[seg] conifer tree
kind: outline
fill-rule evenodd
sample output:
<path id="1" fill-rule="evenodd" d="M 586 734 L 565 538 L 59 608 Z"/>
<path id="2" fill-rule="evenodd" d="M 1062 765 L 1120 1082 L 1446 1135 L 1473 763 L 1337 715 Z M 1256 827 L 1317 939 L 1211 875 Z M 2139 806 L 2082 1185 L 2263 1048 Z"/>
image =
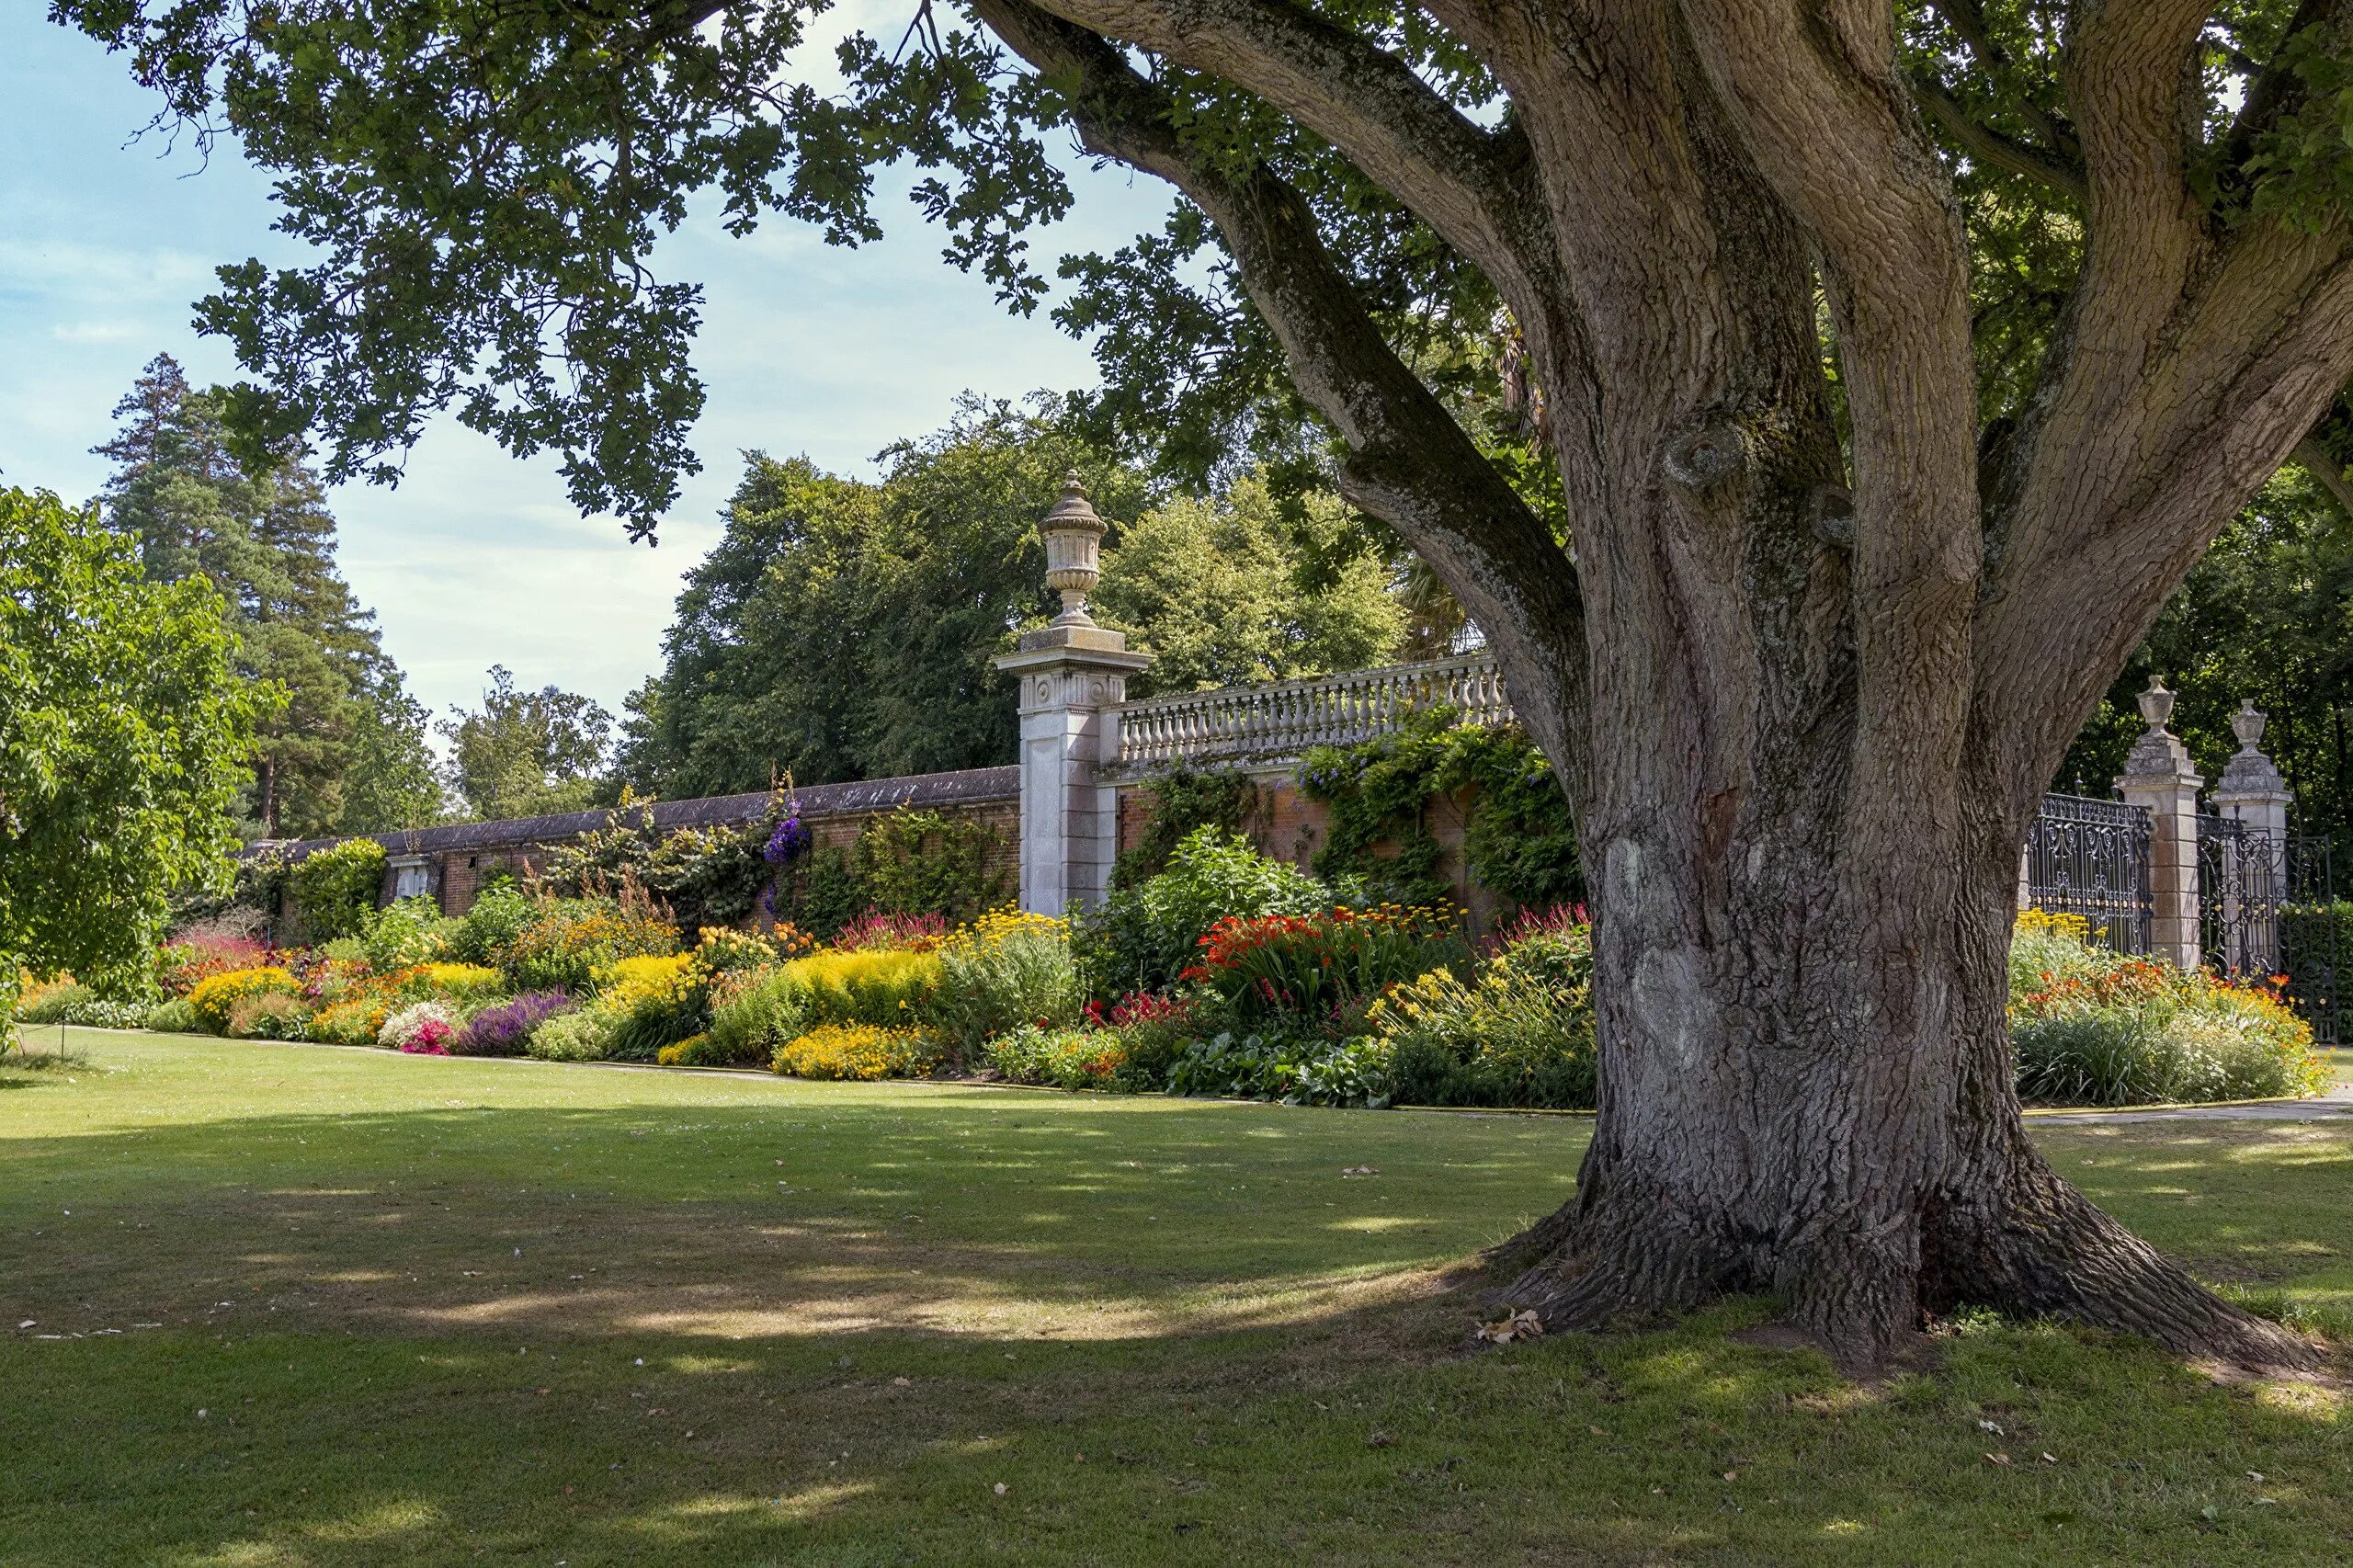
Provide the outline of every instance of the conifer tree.
<path id="1" fill-rule="evenodd" d="M 217 394 L 193 388 L 171 355 L 153 359 L 114 411 L 118 433 L 94 450 L 117 465 L 100 497 L 110 527 L 135 538 L 145 575 L 160 583 L 203 575 L 220 590 L 237 642 L 236 665 L 243 677 L 274 684 L 283 700 L 259 723 L 243 814 L 249 835 L 278 837 L 412 825 L 437 815 L 440 802 L 426 745 L 423 710 L 404 694 L 402 674 L 381 650 L 372 613 L 360 606 L 335 563 L 335 527 L 321 481 L 298 454 L 289 453 L 266 472 L 251 473 L 232 455 Z"/>

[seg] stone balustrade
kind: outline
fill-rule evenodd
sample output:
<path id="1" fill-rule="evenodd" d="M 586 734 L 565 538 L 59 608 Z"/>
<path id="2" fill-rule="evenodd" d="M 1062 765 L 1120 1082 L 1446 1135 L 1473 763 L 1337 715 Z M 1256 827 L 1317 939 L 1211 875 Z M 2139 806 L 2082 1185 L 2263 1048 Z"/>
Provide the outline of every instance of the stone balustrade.
<path id="1" fill-rule="evenodd" d="M 1130 770 L 1182 761 L 1196 763 L 1296 756 L 1315 744 L 1351 744 L 1392 731 L 1414 710 L 1447 703 L 1474 724 L 1504 724 L 1514 716 L 1499 669 L 1491 656 L 1472 654 L 1435 662 L 1395 665 L 1268 685 L 1173 695 L 1126 704 L 1120 714 L 1120 766 Z"/>

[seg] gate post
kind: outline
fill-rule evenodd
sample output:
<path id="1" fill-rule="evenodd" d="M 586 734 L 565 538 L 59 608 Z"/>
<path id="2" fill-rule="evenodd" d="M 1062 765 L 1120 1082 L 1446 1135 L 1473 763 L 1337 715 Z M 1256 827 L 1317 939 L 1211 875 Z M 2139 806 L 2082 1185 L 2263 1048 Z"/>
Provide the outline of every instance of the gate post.
<path id="1" fill-rule="evenodd" d="M 1085 610 L 1086 596 L 1099 579 L 1099 541 L 1106 531 L 1074 471 L 1066 476 L 1062 497 L 1039 525 L 1048 552 L 1047 585 L 1062 594 L 1063 611 L 1045 629 L 1021 636 L 1017 652 L 995 659 L 995 666 L 1017 677 L 1020 695 L 1020 905 L 1027 912 L 1060 916 L 1072 904 L 1093 908 L 1105 897 L 1118 847 L 1117 787 L 1098 778 L 1098 770 L 1120 759 L 1120 711 L 1125 701 L 1125 678 L 1152 663 L 1149 655 L 1127 650 L 1124 634 L 1097 626 Z"/>
<path id="2" fill-rule="evenodd" d="M 2203 783 L 2181 741 L 2165 728 L 2176 697 L 2153 676 L 2151 687 L 2137 699 L 2147 727 L 2128 756 L 2124 772 L 2115 779 L 2115 788 L 2125 801 L 2147 810 L 2151 823 L 2152 952 L 2187 970 L 2200 964 L 2199 863 L 2197 822 L 2199 791 Z"/>
<path id="3" fill-rule="evenodd" d="M 2241 823 L 2247 834 L 2261 834 L 2276 845 L 2284 843 L 2288 835 L 2288 809 L 2292 796 L 2274 761 L 2257 748 L 2267 727 L 2268 718 L 2247 699 L 2230 722 L 2241 749 L 2229 759 L 2211 799 L 2219 814 Z"/>
<path id="4" fill-rule="evenodd" d="M 2284 967 L 2278 906 L 2289 897 L 2288 807 L 2292 796 L 2274 762 L 2258 749 L 2268 719 L 2247 699 L 2230 722 L 2241 747 L 2228 761 L 2211 800 L 2218 813 L 2242 826 L 2241 853 L 2234 857 L 2230 875 L 2251 885 L 2231 887 L 2236 907 L 2231 910 L 2228 924 L 2233 939 L 2227 960 L 2234 970 L 2268 974 Z"/>

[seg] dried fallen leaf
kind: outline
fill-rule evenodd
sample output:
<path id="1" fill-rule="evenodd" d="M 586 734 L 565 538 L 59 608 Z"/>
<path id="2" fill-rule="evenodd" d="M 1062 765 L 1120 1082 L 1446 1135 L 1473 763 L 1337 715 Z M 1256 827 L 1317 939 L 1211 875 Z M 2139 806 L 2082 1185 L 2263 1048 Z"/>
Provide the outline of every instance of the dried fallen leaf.
<path id="1" fill-rule="evenodd" d="M 1998 1465 L 2008 1466 L 2011 1462 L 2009 1456 L 2006 1453 L 1988 1453 L 1984 1456 L 1988 1461 Z"/>
<path id="2" fill-rule="evenodd" d="M 1480 1324 L 1475 1336 L 1487 1342 L 1500 1345 L 1541 1336 L 1545 1331 L 1541 1321 L 1532 1311 L 1520 1310 L 1497 1322 Z"/>
<path id="3" fill-rule="evenodd" d="M 1735 1482 L 1738 1478 L 1738 1470 L 1729 1470 L 1722 1473 L 1722 1478 L 1726 1483 Z"/>
<path id="4" fill-rule="evenodd" d="M 2043 1451 L 2040 1456 L 2042 1461 L 2051 1464 L 2056 1464 L 2060 1462 L 2056 1456 L 2047 1451 Z"/>
<path id="5" fill-rule="evenodd" d="M 913 1379 L 904 1376 L 898 1376 L 891 1380 L 893 1387 L 912 1387 Z"/>

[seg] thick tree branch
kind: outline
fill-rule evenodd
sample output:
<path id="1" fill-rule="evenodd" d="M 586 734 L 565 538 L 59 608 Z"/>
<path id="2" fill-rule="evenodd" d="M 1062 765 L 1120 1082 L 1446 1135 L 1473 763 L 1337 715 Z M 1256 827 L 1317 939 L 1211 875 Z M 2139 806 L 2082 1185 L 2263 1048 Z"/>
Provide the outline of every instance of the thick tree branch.
<path id="1" fill-rule="evenodd" d="M 1042 71 L 1078 81 L 1073 116 L 1088 148 L 1172 182 L 1216 222 L 1254 302 L 1280 341 L 1298 390 L 1338 429 L 1349 449 L 1341 487 L 1352 501 L 1392 525 L 1431 564 L 1490 638 L 1517 692 L 1531 694 L 1522 716 L 1579 795 L 1584 770 L 1580 733 L 1586 658 L 1584 616 L 1574 568 L 1564 552 L 1435 397 L 1392 351 L 1323 244 L 1312 212 L 1297 192 L 1263 167 L 1244 171 L 1188 145 L 1176 128 L 1169 97 L 1135 72 L 1106 40 L 1021 0 L 975 0 L 975 11 L 1012 49 Z"/>
<path id="2" fill-rule="evenodd" d="M 1424 83 L 1408 65 L 1363 36 L 1285 0 L 1040 0 L 1043 9 L 1084 29 L 1142 47 L 1179 64 L 1222 78 L 1256 95 L 1331 142 L 1493 278 L 1517 312 L 1532 305 L 1526 280 L 1551 273 L 1554 248 L 1541 204 L 1532 200 L 1518 138 L 1490 133 L 1471 121 Z"/>
<path id="3" fill-rule="evenodd" d="M 1920 683 L 1962 685 L 1968 676 L 1967 628 L 1981 565 L 1982 534 L 1975 500 L 1975 393 L 1965 234 L 1934 151 L 1911 108 L 1910 87 L 1898 66 L 1891 10 L 1877 0 L 1686 0 L 1684 7 L 1699 53 L 1767 179 L 1818 244 L 1837 336 L 1852 431 L 1854 593 L 1861 686 L 1855 766 L 1859 802 L 1942 810 L 1963 736 L 1961 710 L 1950 707 L 1933 729 L 1917 697 Z M 1901 834 L 1894 813 L 1880 809 L 1857 817 L 1865 834 Z"/>
<path id="4" fill-rule="evenodd" d="M 2086 0 L 2071 29 L 2064 76 L 2086 153 L 2087 234 L 2085 261 L 2038 392 L 1990 486 L 1986 511 L 1994 563 L 1978 621 L 1980 731 L 2017 748 L 2006 788 L 2023 811 L 2121 662 L 2216 530 L 2287 458 L 2353 370 L 2353 280 L 2344 224 L 2307 233 L 2268 216 L 2223 225 L 2189 188 L 2182 105 L 2207 8 L 2201 0 Z M 2069 611 L 2088 602 L 2102 607 L 2097 617 Z"/>
<path id="5" fill-rule="evenodd" d="M 2353 518 L 2353 477 L 2348 477 L 2347 466 L 2333 454 L 2322 437 L 2322 431 L 2345 423 L 2341 407 L 2297 442 L 2291 458 L 2329 492 L 2348 518 Z"/>
<path id="6" fill-rule="evenodd" d="M 2081 203 L 2088 190 L 2081 167 L 2059 154 L 2005 135 L 1972 116 L 1940 82 L 1928 74 L 1916 73 L 1911 78 L 1915 97 L 1943 131 L 1974 160 L 2023 176 Z"/>

